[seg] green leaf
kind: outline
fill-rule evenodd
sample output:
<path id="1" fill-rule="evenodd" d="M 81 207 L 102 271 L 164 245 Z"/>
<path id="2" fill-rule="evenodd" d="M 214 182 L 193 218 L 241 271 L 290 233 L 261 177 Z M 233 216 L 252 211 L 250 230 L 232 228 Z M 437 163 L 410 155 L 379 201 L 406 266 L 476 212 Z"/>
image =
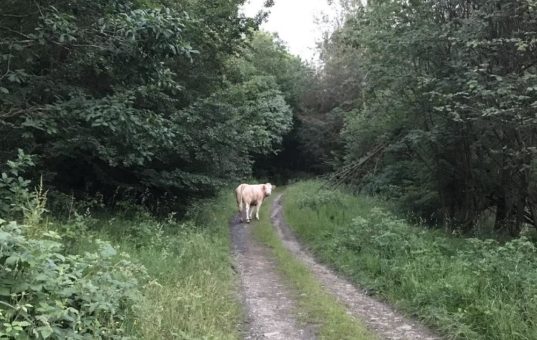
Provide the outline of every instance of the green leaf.
<path id="1" fill-rule="evenodd" d="M 10 239 L 11 238 L 11 234 L 7 232 L 1 231 L 0 232 L 0 241 L 6 241 Z M 5 220 L 2 220 L 1 224 L 5 223 Z"/>
<path id="2" fill-rule="evenodd" d="M 46 339 L 50 337 L 53 333 L 53 329 L 49 326 L 41 326 L 43 327 L 38 327 L 37 330 L 43 339 Z"/>
<path id="3" fill-rule="evenodd" d="M 4 263 L 7 265 L 16 265 L 21 259 L 22 258 L 18 255 L 12 255 L 7 258 Z"/>
<path id="4" fill-rule="evenodd" d="M 112 257 L 116 255 L 117 253 L 117 251 L 109 244 L 105 244 L 101 246 L 100 252 L 101 256 L 106 257 Z"/>

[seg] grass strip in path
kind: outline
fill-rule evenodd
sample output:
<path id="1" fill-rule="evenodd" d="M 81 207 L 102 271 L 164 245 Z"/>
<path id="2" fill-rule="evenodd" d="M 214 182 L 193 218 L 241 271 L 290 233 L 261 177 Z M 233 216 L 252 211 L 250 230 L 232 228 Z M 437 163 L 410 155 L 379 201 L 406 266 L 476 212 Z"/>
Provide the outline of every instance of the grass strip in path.
<path id="1" fill-rule="evenodd" d="M 245 339 L 297 340 L 310 340 L 315 339 L 315 327 L 300 322 L 300 315 L 297 315 L 297 303 L 292 289 L 281 273 L 269 247 L 262 243 L 257 241 L 252 234 L 252 228 L 250 224 L 241 223 L 237 215 L 230 223 L 231 236 L 233 244 L 234 264 L 239 277 L 241 299 L 244 307 L 245 317 L 242 328 Z"/>

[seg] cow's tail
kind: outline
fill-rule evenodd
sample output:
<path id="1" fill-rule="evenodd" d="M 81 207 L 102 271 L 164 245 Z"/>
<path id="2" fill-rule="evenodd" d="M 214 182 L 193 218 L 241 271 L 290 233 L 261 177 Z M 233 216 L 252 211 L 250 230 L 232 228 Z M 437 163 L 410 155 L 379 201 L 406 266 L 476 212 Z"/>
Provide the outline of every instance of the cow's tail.
<path id="1" fill-rule="evenodd" d="M 240 212 L 242 212 L 243 208 L 242 196 L 240 192 L 237 195 L 237 203 L 239 211 Z"/>
<path id="2" fill-rule="evenodd" d="M 239 211 L 239 213 L 242 212 L 243 208 L 242 192 L 244 184 L 241 184 L 236 190 L 236 198 Z"/>

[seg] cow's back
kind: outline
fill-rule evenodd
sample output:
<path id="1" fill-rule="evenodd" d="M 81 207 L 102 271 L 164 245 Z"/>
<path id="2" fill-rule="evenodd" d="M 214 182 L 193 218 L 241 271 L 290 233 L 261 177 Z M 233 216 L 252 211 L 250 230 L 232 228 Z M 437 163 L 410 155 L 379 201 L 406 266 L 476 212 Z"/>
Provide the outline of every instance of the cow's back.
<path id="1" fill-rule="evenodd" d="M 258 185 L 245 185 L 242 189 L 241 195 L 242 199 L 243 202 L 247 204 L 256 205 L 261 202 L 263 201 L 264 196 L 263 185 L 256 184 Z"/>

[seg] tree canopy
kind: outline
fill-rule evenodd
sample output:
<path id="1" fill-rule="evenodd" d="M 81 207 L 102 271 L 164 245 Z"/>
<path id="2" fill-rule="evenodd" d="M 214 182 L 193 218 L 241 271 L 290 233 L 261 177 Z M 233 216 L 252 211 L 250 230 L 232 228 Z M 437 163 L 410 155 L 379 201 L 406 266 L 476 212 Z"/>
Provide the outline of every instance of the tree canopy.
<path id="1" fill-rule="evenodd" d="M 432 222 L 445 222 L 467 232 L 484 216 L 494 214 L 496 232 L 517 235 L 526 222 L 537 226 L 537 196 L 535 182 L 537 66 L 536 5 L 534 1 L 398 0 L 369 1 L 367 5 L 355 0 L 340 1 L 345 9 L 342 22 L 320 43 L 321 67 L 312 67 L 289 53 L 279 37 L 258 31 L 266 12 L 251 19 L 240 13 L 241 0 L 215 2 L 151 0 L 85 1 L 3 0 L 0 18 L 0 165 L 17 158 L 18 149 L 35 156 L 34 176 L 42 175 L 47 187 L 67 193 L 104 193 L 109 199 L 119 192 L 143 199 L 167 196 L 166 201 L 182 201 L 213 194 L 221 185 L 252 176 L 285 179 L 302 173 L 331 174 L 332 182 L 391 197 L 406 211 Z"/>
<path id="2" fill-rule="evenodd" d="M 336 164 L 335 183 L 350 182 L 370 192 L 381 193 L 398 200 L 405 209 L 432 221 L 446 221 L 464 231 L 470 231 L 483 214 L 495 213 L 496 231 L 517 235 L 524 222 L 537 225 L 535 183 L 536 122 L 535 117 L 536 90 L 536 4 L 532 1 L 467 1 L 392 0 L 388 1 L 370 1 L 366 7 L 355 1 L 346 1 L 348 9 L 344 23 L 325 42 L 322 92 L 329 94 L 320 109 L 313 110 L 312 115 L 321 113 L 322 124 L 329 124 L 336 113 L 345 123 L 331 128 L 334 139 L 344 144 L 341 150 L 324 161 Z M 334 150 L 329 139 L 324 139 L 317 149 Z"/>
<path id="3" fill-rule="evenodd" d="M 289 61 L 287 67 L 301 68 L 301 62 L 287 53 L 281 44 L 271 36 L 255 33 L 263 14 L 250 19 L 239 12 L 240 0 L 222 2 L 176 1 L 19 1 L 3 0 L 0 18 L 0 93 L 0 164 L 15 157 L 18 147 L 36 156 L 36 168 L 50 187 L 67 192 L 106 193 L 108 198 L 115 192 L 130 192 L 137 196 L 148 191 L 155 197 L 165 195 L 185 198 L 214 193 L 218 186 L 230 180 L 249 177 L 255 157 L 275 152 L 292 125 L 293 88 L 296 84 L 272 57 L 277 55 Z M 257 57 L 271 50 L 276 51 L 262 60 Z"/>

